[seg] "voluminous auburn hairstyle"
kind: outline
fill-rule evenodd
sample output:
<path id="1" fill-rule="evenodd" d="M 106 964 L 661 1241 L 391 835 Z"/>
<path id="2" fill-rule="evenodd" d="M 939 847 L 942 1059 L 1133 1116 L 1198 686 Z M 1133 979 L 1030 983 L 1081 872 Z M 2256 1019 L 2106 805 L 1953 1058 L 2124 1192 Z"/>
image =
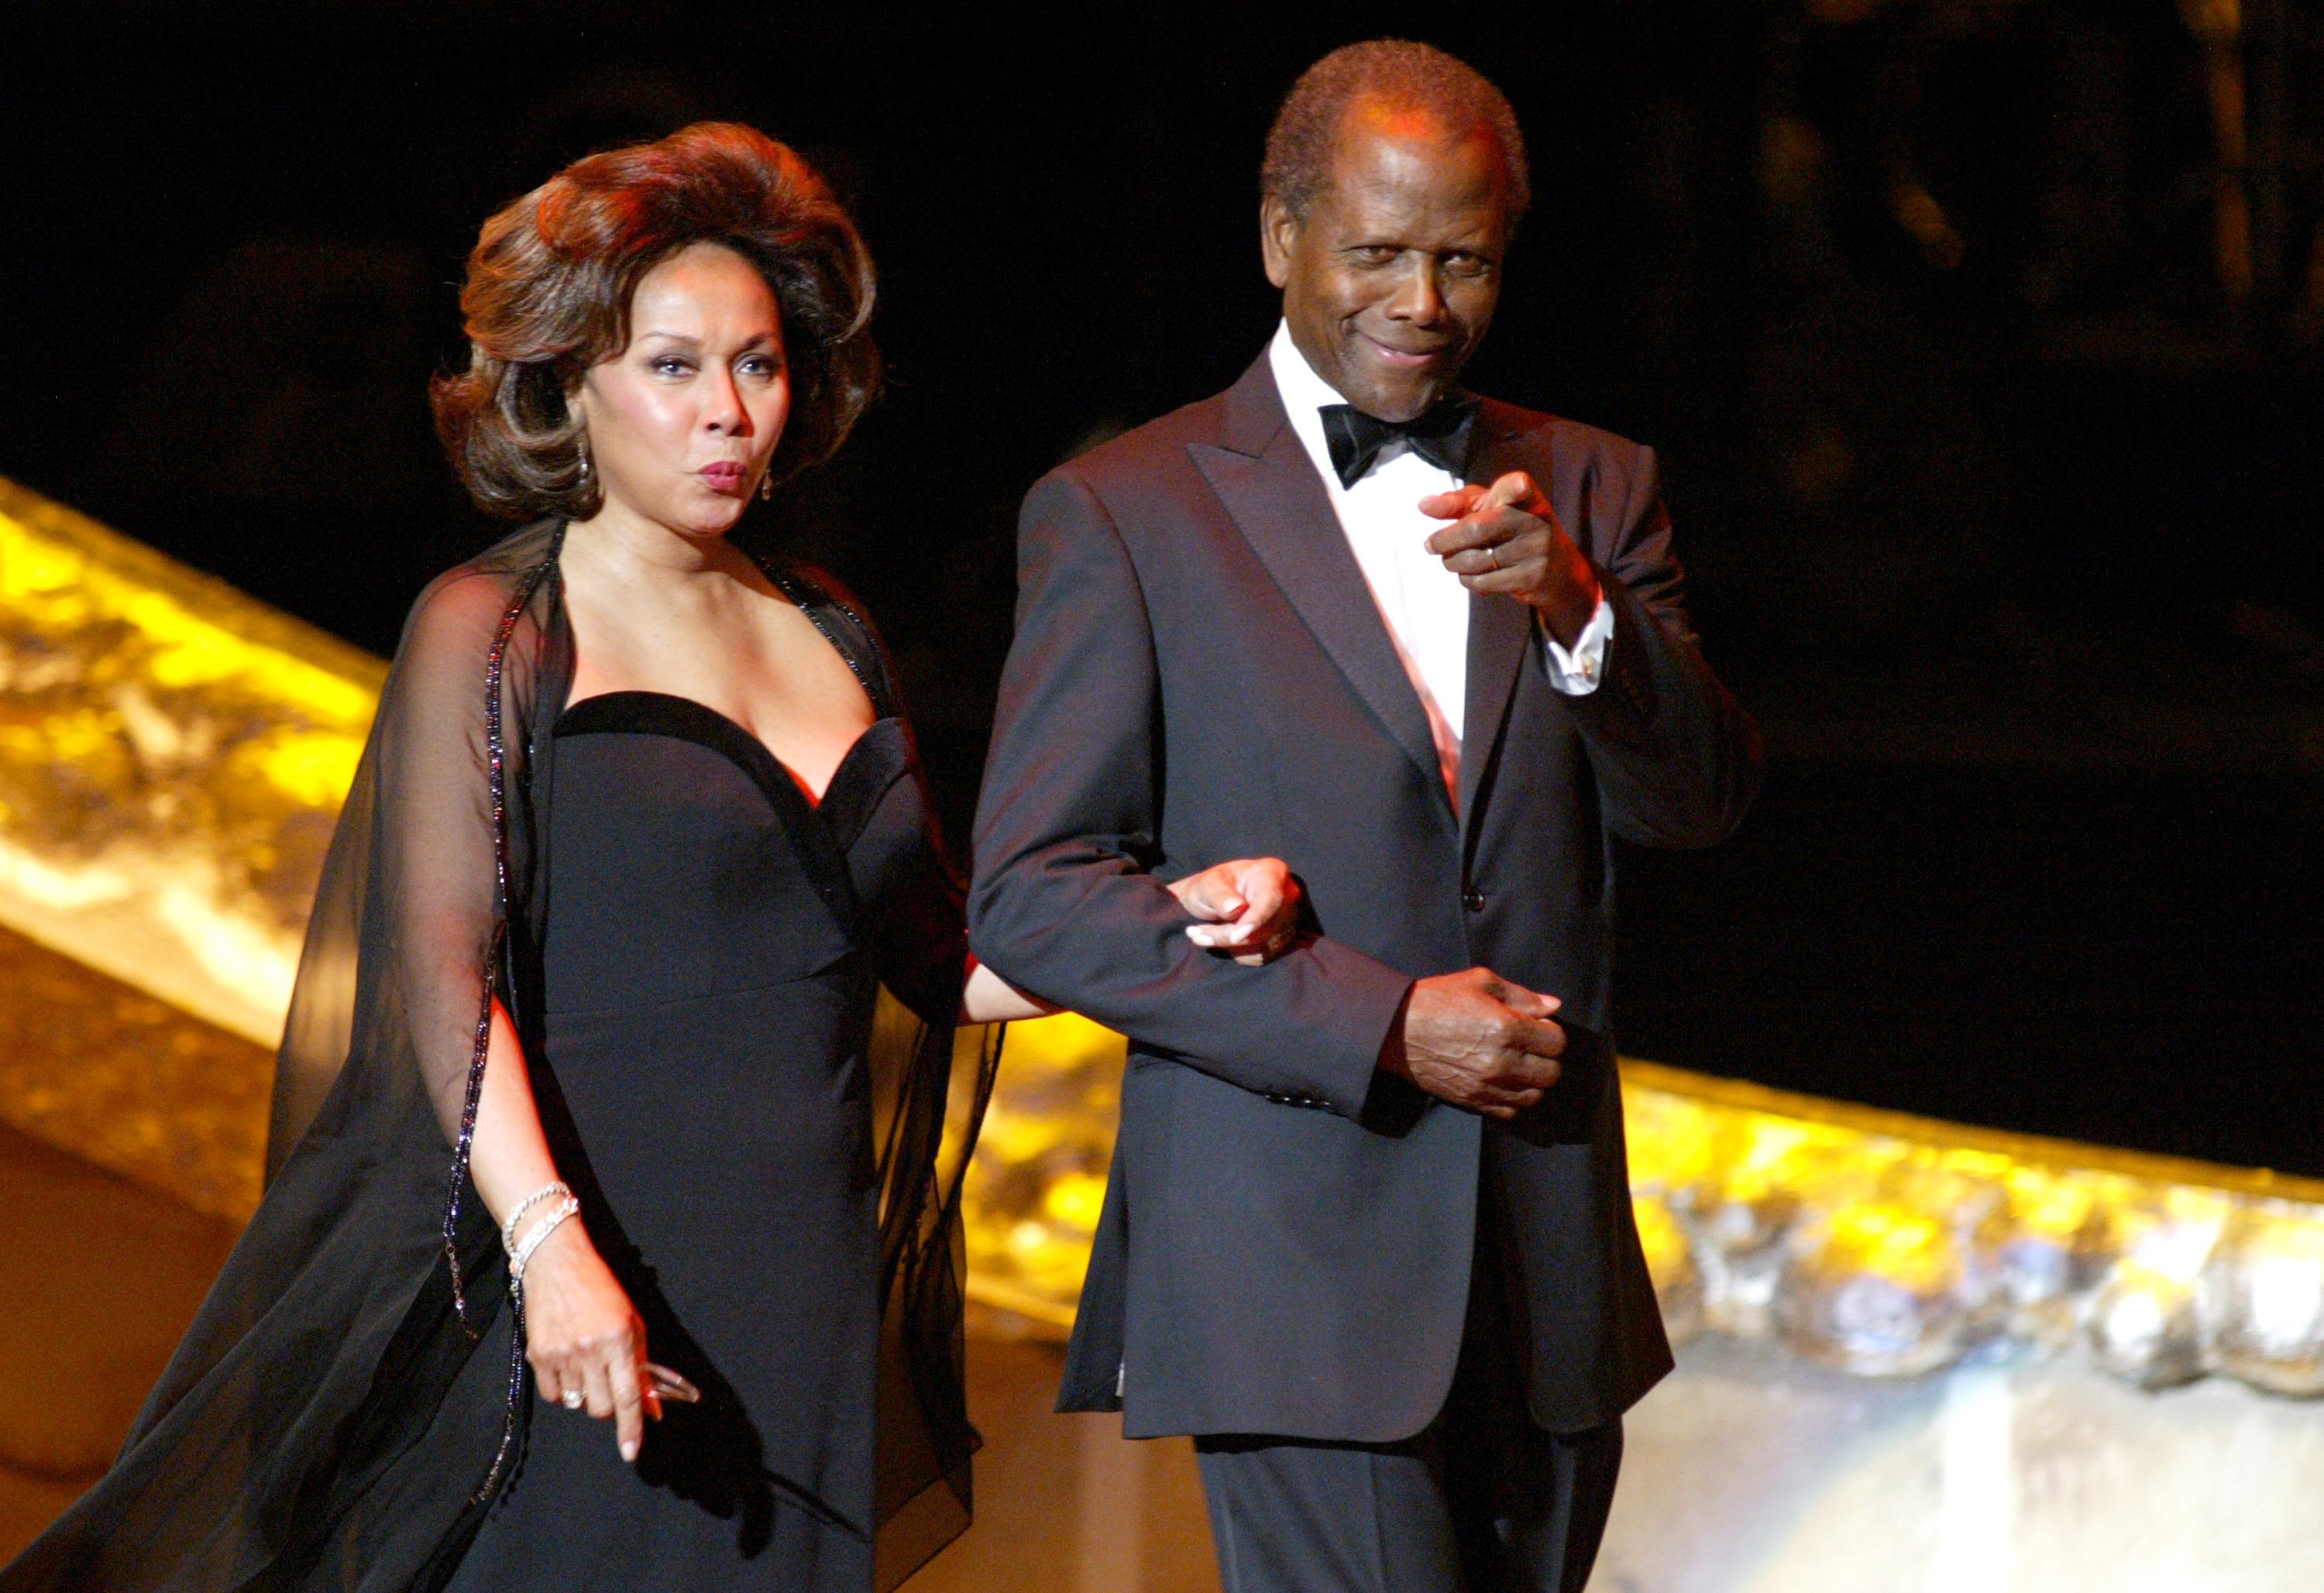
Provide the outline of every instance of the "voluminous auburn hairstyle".
<path id="1" fill-rule="evenodd" d="M 1509 101 L 1495 85 L 1462 60 L 1423 42 L 1380 38 L 1343 46 L 1319 60 L 1299 77 L 1279 110 L 1267 139 L 1261 175 L 1261 190 L 1304 221 L 1314 198 L 1329 182 L 1333 143 L 1344 112 L 1360 98 L 1379 98 L 1397 106 L 1431 110 L 1454 129 L 1482 124 L 1489 130 L 1500 152 L 1512 229 L 1521 220 L 1530 203 L 1529 169 L 1523 137 Z"/>
<path id="2" fill-rule="evenodd" d="M 875 298 L 875 269 L 852 220 L 814 167 L 788 147 L 746 125 L 703 122 L 659 141 L 585 157 L 488 219 L 470 256 L 460 301 L 472 354 L 466 372 L 437 377 L 429 388 L 438 432 L 473 499 L 488 512 L 521 520 L 551 514 L 587 520 L 603 502 L 578 419 L 567 401 L 590 367 L 627 347 L 632 298 L 641 279 L 661 260 L 695 243 L 719 244 L 750 261 L 769 282 L 779 307 L 793 402 L 770 470 L 784 478 L 832 455 L 877 390 L 880 359 L 865 330 Z"/>

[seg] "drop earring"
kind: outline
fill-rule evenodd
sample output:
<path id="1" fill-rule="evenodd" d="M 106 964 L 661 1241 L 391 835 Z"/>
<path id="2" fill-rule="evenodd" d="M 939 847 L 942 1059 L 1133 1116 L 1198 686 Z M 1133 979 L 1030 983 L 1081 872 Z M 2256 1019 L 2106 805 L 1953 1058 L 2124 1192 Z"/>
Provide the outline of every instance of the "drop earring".
<path id="1" fill-rule="evenodd" d="M 757 495 L 763 501 L 770 501 L 775 491 L 770 465 L 762 475 Z"/>
<path id="2" fill-rule="evenodd" d="M 585 432 L 578 438 L 579 459 L 577 478 L 579 484 L 586 485 L 590 482 L 592 474 L 592 465 Z"/>

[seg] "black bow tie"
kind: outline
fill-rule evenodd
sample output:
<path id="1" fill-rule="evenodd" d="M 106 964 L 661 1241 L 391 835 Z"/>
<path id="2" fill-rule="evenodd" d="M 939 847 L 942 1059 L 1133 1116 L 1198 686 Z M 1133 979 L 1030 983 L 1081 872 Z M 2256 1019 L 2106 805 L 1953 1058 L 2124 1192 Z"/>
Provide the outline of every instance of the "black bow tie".
<path id="1" fill-rule="evenodd" d="M 1345 403 L 1322 407 L 1320 411 L 1331 459 L 1344 487 L 1351 488 L 1371 469 L 1385 448 L 1395 440 L 1403 440 L 1415 454 L 1454 475 L 1465 474 L 1471 434 L 1480 401 L 1472 397 L 1456 397 L 1441 401 L 1417 419 L 1404 423 L 1382 420 Z"/>

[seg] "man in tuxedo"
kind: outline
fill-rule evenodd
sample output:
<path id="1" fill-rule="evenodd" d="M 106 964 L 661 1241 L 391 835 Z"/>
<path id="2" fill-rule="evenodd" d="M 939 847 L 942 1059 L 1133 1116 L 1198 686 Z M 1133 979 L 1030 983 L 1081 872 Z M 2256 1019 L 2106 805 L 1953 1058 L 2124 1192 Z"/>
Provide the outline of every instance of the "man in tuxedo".
<path id="1" fill-rule="evenodd" d="M 1284 318 L 1270 345 L 1233 386 L 1063 465 L 1031 489 L 1020 518 L 1019 605 L 977 823 L 971 944 L 1006 980 L 1130 1036 L 1117 1149 L 1058 1407 L 1122 1410 L 1126 1437 L 1194 1434 L 1228 1589 L 1581 1589 L 1596 1552 L 1620 1459 L 1620 1416 L 1672 1364 L 1633 1225 L 1609 1016 L 1615 835 L 1656 846 L 1707 845 L 1734 828 L 1757 785 L 1757 733 L 1705 666 L 1687 622 L 1652 451 L 1583 425 L 1462 393 L 1455 377 L 1487 330 L 1527 188 L 1523 144 L 1505 97 L 1469 67 L 1424 45 L 1382 41 L 1334 51 L 1301 78 L 1268 137 L 1260 239 Z M 1312 932 L 1293 953 L 1260 968 L 1193 945 L 1163 881 L 1228 856 L 1281 856 L 1305 884 Z"/>

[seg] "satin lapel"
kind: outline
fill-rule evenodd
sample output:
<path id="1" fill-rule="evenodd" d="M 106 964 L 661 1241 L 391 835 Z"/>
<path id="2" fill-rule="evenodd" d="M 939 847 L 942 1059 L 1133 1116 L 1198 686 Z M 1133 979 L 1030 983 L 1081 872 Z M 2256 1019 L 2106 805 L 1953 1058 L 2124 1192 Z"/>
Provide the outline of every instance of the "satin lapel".
<path id="1" fill-rule="evenodd" d="M 1479 784 L 1496 752 L 1527 643 L 1536 632 L 1531 609 L 1506 596 L 1471 594 L 1460 783 L 1460 811 L 1465 829 L 1474 829 Z M 1519 434 L 1498 404 L 1487 400 L 1478 418 L 1480 435 L 1465 474 L 1471 484 L 1489 484 L 1500 474 L 1522 465 L 1515 456 Z"/>
<path id="2" fill-rule="evenodd" d="M 1232 447 L 1190 445 L 1189 453 L 1243 535 L 1318 642 L 1387 732 L 1426 777 L 1428 786 L 1441 794 L 1443 787 L 1427 721 L 1312 462 L 1286 419 L 1263 359 L 1229 395 L 1228 440 L 1252 446 L 1255 455 Z M 1273 411 L 1271 431 L 1261 401 Z M 1263 392 L 1250 391 L 1255 381 L 1265 383 Z"/>

